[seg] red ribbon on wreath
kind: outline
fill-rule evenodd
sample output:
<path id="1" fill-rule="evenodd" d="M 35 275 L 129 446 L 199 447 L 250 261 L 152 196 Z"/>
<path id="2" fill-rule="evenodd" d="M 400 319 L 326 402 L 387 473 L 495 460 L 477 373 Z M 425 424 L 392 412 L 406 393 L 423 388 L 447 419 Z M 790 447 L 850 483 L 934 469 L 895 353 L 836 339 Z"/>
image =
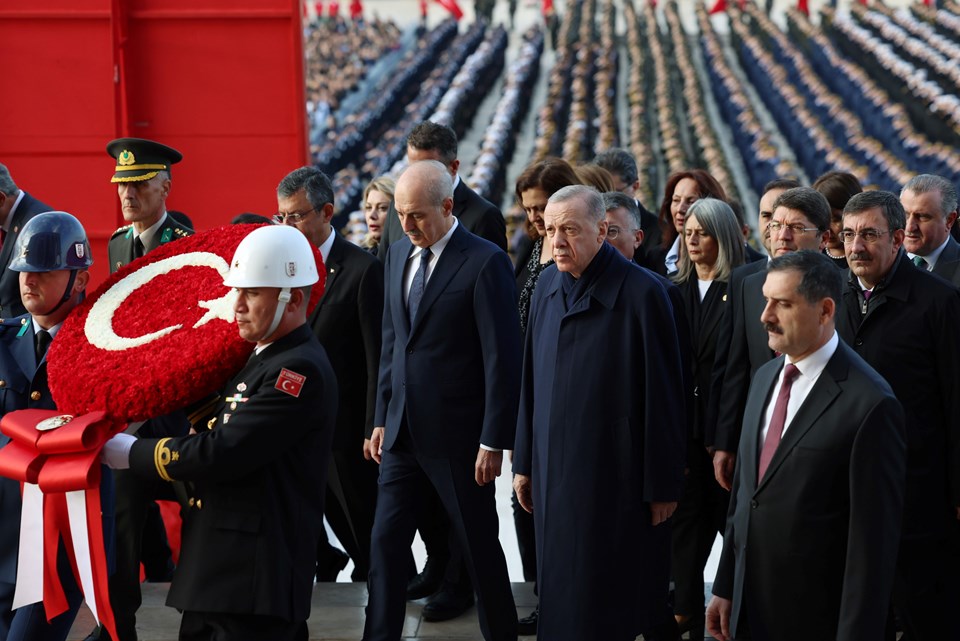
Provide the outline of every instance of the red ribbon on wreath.
<path id="1" fill-rule="evenodd" d="M 109 420 L 104 412 L 96 412 L 77 418 L 49 410 L 30 409 L 9 413 L 0 422 L 0 430 L 12 439 L 0 452 L 0 474 L 24 483 L 18 578 L 13 604 L 15 608 L 42 600 L 48 620 L 66 611 L 68 603 L 57 573 L 58 542 L 62 536 L 75 575 L 85 594 L 94 596 L 87 603 L 96 618 L 116 638 L 114 620 L 108 597 L 108 569 L 101 521 L 99 452 L 104 442 L 122 427 Z M 38 538 L 43 542 L 39 551 L 35 545 Z"/>
<path id="2" fill-rule="evenodd" d="M 58 543 L 62 537 L 75 576 L 96 619 L 117 639 L 109 597 L 99 489 L 101 471 L 99 457 L 103 442 L 126 427 L 126 423 L 160 416 L 193 403 L 220 389 L 247 359 L 254 346 L 239 337 L 232 311 L 231 290 L 222 284 L 237 245 L 259 225 L 231 225 L 167 243 L 116 272 L 66 318 L 47 354 L 47 380 L 58 411 L 32 409 L 7 413 L 0 422 L 0 431 L 12 438 L 0 451 L 0 474 L 24 483 L 20 555 L 14 607 L 43 601 L 48 621 L 68 608 L 57 570 Z M 323 294 L 326 273 L 319 252 L 314 248 L 320 279 L 313 287 L 308 314 Z M 36 539 L 44 543 L 37 551 Z"/>

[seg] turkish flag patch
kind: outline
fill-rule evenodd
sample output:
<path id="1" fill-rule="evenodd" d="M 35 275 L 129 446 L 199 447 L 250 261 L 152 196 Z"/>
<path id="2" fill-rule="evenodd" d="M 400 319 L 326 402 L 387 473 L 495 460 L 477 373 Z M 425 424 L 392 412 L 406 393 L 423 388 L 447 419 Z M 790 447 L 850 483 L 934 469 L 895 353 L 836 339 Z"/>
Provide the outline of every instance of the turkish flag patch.
<path id="1" fill-rule="evenodd" d="M 299 397 L 303 386 L 306 380 L 306 377 L 290 370 L 283 368 L 280 373 L 274 388 L 295 397 Z"/>

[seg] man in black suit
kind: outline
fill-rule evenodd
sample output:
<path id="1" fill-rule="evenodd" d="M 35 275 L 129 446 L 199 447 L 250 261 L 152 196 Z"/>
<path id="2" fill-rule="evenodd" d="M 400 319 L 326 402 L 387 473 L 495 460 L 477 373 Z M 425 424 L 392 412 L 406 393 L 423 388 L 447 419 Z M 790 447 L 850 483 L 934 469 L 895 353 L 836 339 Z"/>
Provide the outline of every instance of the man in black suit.
<path id="1" fill-rule="evenodd" d="M 757 261 L 735 269 L 731 276 L 724 315 L 718 333 L 720 337 L 729 336 L 729 346 L 718 341 L 711 397 L 716 401 L 708 411 L 706 442 L 715 448 L 713 460 L 715 476 L 722 487 L 730 491 L 739 442 L 742 419 L 750 383 L 756 370 L 775 356 L 759 318 L 765 304 L 762 289 L 766 274 L 767 261 Z M 829 234 L 830 208 L 826 198 L 808 186 L 784 190 L 774 199 L 771 208 L 773 214 L 768 225 L 770 236 L 768 250 L 773 257 L 804 249 L 815 250 L 822 249 Z M 765 207 L 764 200 L 771 196 L 769 191 L 761 201 L 761 212 Z"/>
<path id="2" fill-rule="evenodd" d="M 500 474 L 504 449 L 512 448 L 519 394 L 520 336 L 513 271 L 508 256 L 496 246 L 470 233 L 452 216 L 453 190 L 446 165 L 432 160 L 413 163 L 398 179 L 394 202 L 407 238 L 393 244 L 386 261 L 382 351 L 372 445 L 380 468 L 379 492 L 372 541 L 365 641 L 396 641 L 401 635 L 405 609 L 408 553 L 417 525 L 416 511 L 425 484 L 436 489 L 456 536 L 477 596 L 481 631 L 486 640 L 509 641 L 517 638 L 517 617 L 498 532 L 493 480 Z"/>
<path id="3" fill-rule="evenodd" d="M 0 163 L 0 270 L 0 319 L 19 316 L 27 312 L 21 301 L 18 274 L 7 268 L 13 255 L 13 249 L 20 231 L 29 219 L 38 214 L 53 210 L 49 206 L 37 200 L 16 186 L 6 166 Z"/>
<path id="4" fill-rule="evenodd" d="M 193 230 L 179 223 L 166 213 L 166 200 L 171 188 L 171 166 L 183 159 L 180 152 L 163 144 L 148 140 L 133 138 L 120 138 L 107 143 L 107 152 L 116 159 L 116 167 L 111 182 L 116 183 L 124 219 L 128 224 L 115 231 L 108 243 L 109 264 L 111 273 L 160 245 L 192 234 Z"/>
<path id="5" fill-rule="evenodd" d="M 640 186 L 639 173 L 635 158 L 627 150 L 620 148 L 613 148 L 599 153 L 594 157 L 593 162 L 608 171 L 613 178 L 615 190 L 633 198 L 639 211 L 640 224 L 643 234 L 641 247 L 638 249 L 636 259 L 638 263 L 644 264 L 645 252 L 660 245 L 661 235 L 657 220 L 657 216 L 645 208 L 636 197 L 636 193 Z"/>
<path id="6" fill-rule="evenodd" d="M 886 381 L 836 335 L 835 316 L 841 301 L 843 277 L 827 257 L 815 251 L 799 251 L 771 260 L 762 291 L 767 301 L 761 317 L 771 348 L 783 355 L 758 370 L 747 403 L 722 554 L 707 615 L 708 630 L 718 641 L 735 638 L 784 640 L 831 639 L 874 641 L 882 638 L 893 579 L 903 508 L 906 455 L 903 410 Z"/>
<path id="7" fill-rule="evenodd" d="M 306 312 L 312 286 L 319 279 L 312 249 L 300 232 L 279 225 L 253 230 L 238 246 L 223 284 L 236 290 L 235 314 L 240 337 L 256 345 L 248 363 L 223 389 L 219 406 L 201 432 L 174 438 L 137 438 L 121 432 L 106 443 L 102 457 L 115 469 L 129 468 L 143 478 L 193 482 L 184 521 L 182 555 L 166 601 L 183 612 L 179 639 L 189 641 L 217 639 L 289 641 L 308 638 L 305 626 L 311 607 L 316 541 L 323 526 L 324 487 L 337 408 L 337 382 L 324 350 L 307 326 Z"/>
<path id="8" fill-rule="evenodd" d="M 960 244 L 950 236 L 950 231 L 957 221 L 957 194 L 954 184 L 942 177 L 929 174 L 921 174 L 911 179 L 902 189 L 900 197 L 906 216 L 904 247 L 914 264 L 947 280 L 955 286 L 960 286 Z"/>
<path id="9" fill-rule="evenodd" d="M 893 600 L 907 640 L 960 639 L 954 611 L 960 600 L 956 579 L 960 570 L 960 422 L 960 340 L 953 329 L 960 314 L 960 292 L 949 283 L 914 266 L 901 247 L 904 241 L 905 212 L 898 198 L 889 192 L 874 191 L 857 194 L 845 206 L 841 233 L 850 270 L 843 309 L 836 324 L 841 338 L 885 378 L 904 407 L 908 450 L 903 536 L 899 550 Z"/>
<path id="10" fill-rule="evenodd" d="M 473 603 L 473 596 L 462 554 L 446 520 L 440 499 L 426 486 L 424 491 L 430 495 L 421 515 L 419 528 L 429 556 L 423 572 L 411 580 L 408 593 L 410 599 L 430 597 L 422 612 L 426 620 L 439 621 L 450 619 L 460 615 Z M 459 176 L 458 141 L 455 133 L 451 127 L 427 121 L 417 125 L 407 138 L 407 160 L 411 163 L 426 160 L 434 160 L 445 165 L 454 183 L 452 216 L 468 231 L 493 243 L 505 251 L 507 247 L 505 221 L 498 208 L 475 193 Z M 397 216 L 388 215 L 383 228 L 378 253 L 381 260 L 385 260 L 390 244 L 403 238 L 405 232 Z"/>
<path id="11" fill-rule="evenodd" d="M 507 250 L 506 228 L 503 216 L 497 207 L 474 192 L 459 176 L 458 142 L 456 133 L 448 126 L 426 121 L 417 125 L 407 138 L 407 159 L 409 163 L 425 160 L 434 160 L 446 165 L 454 182 L 453 215 L 470 232 L 492 242 L 505 251 Z M 385 261 L 390 244 L 404 238 L 404 231 L 396 216 L 388 215 L 383 227 L 378 253 L 380 260 Z"/>
<path id="12" fill-rule="evenodd" d="M 334 194 L 331 180 L 315 167 L 302 167 L 288 174 L 278 185 L 278 221 L 296 227 L 320 252 L 327 272 L 324 293 L 308 321 L 318 339 L 325 349 L 338 380 L 339 406 L 327 482 L 326 515 L 334 532 L 354 562 L 353 580 L 365 582 L 369 568 L 370 534 L 372 530 L 377 491 L 377 466 L 368 459 L 365 443 L 372 433 L 380 349 L 383 296 L 383 267 L 377 258 L 346 240 L 330 227 L 334 212 Z M 317 580 L 334 581 L 347 560 L 338 549 L 333 548 L 322 535 L 317 548 Z"/>

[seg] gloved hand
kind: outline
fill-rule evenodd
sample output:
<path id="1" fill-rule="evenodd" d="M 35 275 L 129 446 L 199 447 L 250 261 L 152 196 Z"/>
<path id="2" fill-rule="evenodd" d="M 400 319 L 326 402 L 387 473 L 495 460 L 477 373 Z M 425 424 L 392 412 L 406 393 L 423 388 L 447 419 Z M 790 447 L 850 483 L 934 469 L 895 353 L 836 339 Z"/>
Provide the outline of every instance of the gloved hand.
<path id="1" fill-rule="evenodd" d="M 130 466 L 129 461 L 130 451 L 134 442 L 138 439 L 130 434 L 122 433 L 118 433 L 106 442 L 101 451 L 101 462 L 112 469 L 128 469 Z"/>

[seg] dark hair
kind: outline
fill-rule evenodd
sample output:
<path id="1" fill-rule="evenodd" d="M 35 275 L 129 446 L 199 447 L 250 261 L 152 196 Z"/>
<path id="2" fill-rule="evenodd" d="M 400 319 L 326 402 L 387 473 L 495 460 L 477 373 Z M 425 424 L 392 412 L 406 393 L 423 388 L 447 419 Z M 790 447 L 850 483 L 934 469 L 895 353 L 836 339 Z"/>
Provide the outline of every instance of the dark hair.
<path id="1" fill-rule="evenodd" d="M 280 182 L 277 188 L 277 195 L 282 198 L 290 198 L 296 195 L 299 191 L 304 190 L 307 199 L 313 208 L 319 213 L 325 205 L 334 203 L 334 192 L 330 179 L 321 171 L 315 167 L 305 166 L 291 172 Z"/>
<path id="2" fill-rule="evenodd" d="M 801 184 L 797 179 L 791 178 L 777 178 L 766 183 L 763 187 L 761 196 L 773 190 L 787 190 L 802 186 Z"/>
<path id="3" fill-rule="evenodd" d="M 682 180 L 688 178 L 693 180 L 697 183 L 700 198 L 711 197 L 719 200 L 726 201 L 727 197 L 722 187 L 714 177 L 703 169 L 692 169 L 674 173 L 669 177 L 665 186 L 664 193 L 658 216 L 658 222 L 662 236 L 662 245 L 663 249 L 669 249 L 678 235 L 674 226 L 670 210 L 671 203 L 676 186 Z"/>
<path id="4" fill-rule="evenodd" d="M 829 202 L 821 193 L 810 187 L 797 187 L 781 193 L 775 200 L 773 204 L 774 212 L 779 207 L 784 207 L 802 212 L 817 228 L 821 232 L 825 231 L 830 227 L 831 217 L 831 211 Z"/>
<path id="5" fill-rule="evenodd" d="M 957 210 L 957 202 L 958 200 L 957 191 L 952 182 L 940 176 L 931 174 L 921 174 L 913 177 L 901 190 L 901 196 L 904 191 L 909 190 L 919 195 L 925 193 L 937 191 L 941 194 L 941 208 L 940 215 L 944 218 L 951 213 Z"/>
<path id="6" fill-rule="evenodd" d="M 243 212 L 234 217 L 229 224 L 274 224 L 274 221 L 261 215 L 249 212 Z"/>
<path id="7" fill-rule="evenodd" d="M 641 229 L 641 218 L 639 209 L 634 199 L 619 191 L 610 191 L 602 194 L 603 197 L 605 210 L 609 211 L 620 208 L 626 209 L 636 229 Z"/>
<path id="8" fill-rule="evenodd" d="M 824 196 L 827 200 L 831 209 L 836 210 L 843 210 L 847 202 L 855 195 L 864 191 L 858 179 L 851 173 L 839 171 L 829 171 L 822 175 L 811 186 Z"/>
<path id="9" fill-rule="evenodd" d="M 801 250 L 787 253 L 772 259 L 768 264 L 767 272 L 784 271 L 794 270 L 800 272 L 802 277 L 797 292 L 810 304 L 816 303 L 825 298 L 831 298 L 838 306 L 841 302 L 843 286 L 843 271 L 837 268 L 831 259 L 821 252 L 809 250 Z"/>
<path id="10" fill-rule="evenodd" d="M 854 196 L 849 200 L 844 209 L 844 216 L 858 214 L 874 208 L 880 208 L 888 224 L 890 231 L 905 229 L 905 211 L 898 197 L 890 192 L 882 191 L 866 191 Z"/>
<path id="11" fill-rule="evenodd" d="M 407 138 L 407 146 L 415 149 L 427 151 L 437 151 L 441 158 L 441 162 L 448 165 L 458 158 L 458 142 L 456 133 L 451 127 L 429 121 L 424 121 L 415 126 Z"/>
<path id="12" fill-rule="evenodd" d="M 596 155 L 592 162 L 608 171 L 612 174 L 619 175 L 622 181 L 627 184 L 631 185 L 638 180 L 638 167 L 634 158 L 629 152 L 622 148 L 611 148 Z"/>
<path id="13" fill-rule="evenodd" d="M 522 205 L 522 192 L 532 189 L 538 188 L 544 191 L 548 198 L 554 193 L 563 187 L 573 184 L 580 184 L 581 182 L 571 165 L 565 160 L 554 157 L 548 157 L 540 161 L 529 165 L 518 178 L 516 184 L 516 192 L 517 202 Z"/>

